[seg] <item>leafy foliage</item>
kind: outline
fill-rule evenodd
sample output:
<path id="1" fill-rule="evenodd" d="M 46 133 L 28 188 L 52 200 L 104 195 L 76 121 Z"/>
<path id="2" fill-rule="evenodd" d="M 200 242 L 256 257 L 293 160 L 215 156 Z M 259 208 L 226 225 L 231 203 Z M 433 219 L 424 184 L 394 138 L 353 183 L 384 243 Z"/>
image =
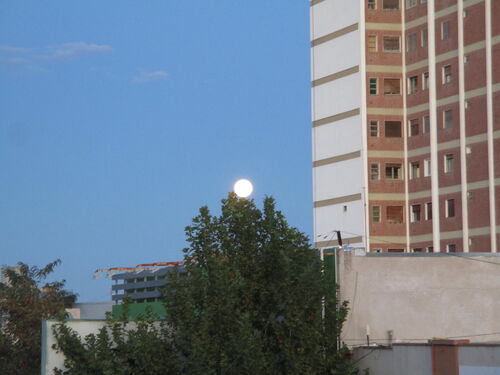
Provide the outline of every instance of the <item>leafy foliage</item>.
<path id="1" fill-rule="evenodd" d="M 355 371 L 346 357 L 347 348 L 338 346 L 340 330 L 347 314 L 347 303 L 337 303 L 334 284 L 323 271 L 322 264 L 316 251 L 309 246 L 307 237 L 296 229 L 289 226 L 281 212 L 277 211 L 273 198 L 265 198 L 262 212 L 257 208 L 252 200 L 240 199 L 232 194 L 222 202 L 221 216 L 217 217 L 210 214 L 208 208 L 202 207 L 199 214 L 185 230 L 189 247 L 185 249 L 185 272 L 172 273 L 165 291 L 165 300 L 169 323 L 175 330 L 175 347 L 183 356 L 183 374 L 351 374 Z"/>
<path id="2" fill-rule="evenodd" d="M 0 365 L 1 373 L 7 375 L 21 374 L 27 375 L 40 373 L 41 337 L 41 320 L 64 316 L 66 307 L 71 306 L 76 299 L 76 295 L 64 289 L 65 281 L 49 282 L 44 282 L 59 264 L 61 260 L 56 260 L 42 268 L 30 267 L 22 262 L 16 267 L 4 269 L 4 282 L 0 284 Z"/>
<path id="3" fill-rule="evenodd" d="M 347 356 L 347 348 L 339 344 L 340 331 L 348 311 L 347 302 L 338 302 L 334 280 L 325 272 L 317 251 L 311 248 L 305 235 L 289 226 L 284 216 L 276 208 L 273 198 L 265 198 L 262 210 L 258 209 L 252 200 L 240 199 L 231 193 L 222 203 L 221 216 L 213 216 L 205 206 L 186 229 L 188 246 L 184 251 L 184 269 L 170 272 L 164 294 L 167 316 L 164 321 L 155 323 L 152 315 L 130 324 L 126 305 L 121 321 L 110 321 L 95 335 L 88 335 L 83 340 L 64 324 L 56 326 L 55 333 L 57 341 L 56 349 L 65 353 L 67 370 L 57 370 L 57 375 L 126 374 L 252 375 L 257 374 L 282 375 L 352 375 L 357 373 Z"/>
<path id="4" fill-rule="evenodd" d="M 163 374 L 167 375 L 179 373 L 176 368 L 178 361 L 173 352 L 170 342 L 170 333 L 164 322 L 159 322 L 157 317 L 149 311 L 143 316 L 139 316 L 135 322 L 129 322 L 127 309 L 126 307 L 120 320 L 110 320 L 95 334 L 89 334 L 82 340 L 78 334 L 64 323 L 55 326 L 53 330 L 56 340 L 55 349 L 64 353 L 66 370 L 54 369 L 55 375 L 92 375 L 96 374 L 109 375 L 126 375 L 135 374 L 150 375 Z"/>

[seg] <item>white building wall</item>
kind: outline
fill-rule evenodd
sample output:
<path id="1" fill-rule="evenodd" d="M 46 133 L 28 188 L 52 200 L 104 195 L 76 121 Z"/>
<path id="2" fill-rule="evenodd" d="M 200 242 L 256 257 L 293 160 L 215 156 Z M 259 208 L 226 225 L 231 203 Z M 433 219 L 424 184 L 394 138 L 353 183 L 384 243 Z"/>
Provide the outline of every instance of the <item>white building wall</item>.
<path id="1" fill-rule="evenodd" d="M 320 242 L 332 240 L 329 236 L 333 230 L 340 230 L 344 239 L 363 236 L 365 215 L 363 198 L 364 186 L 364 168 L 362 160 L 363 148 L 362 117 L 352 111 L 360 111 L 362 104 L 361 56 L 360 35 L 359 29 L 362 0 L 325 0 L 317 3 L 311 7 L 311 37 L 313 41 L 321 37 L 327 37 L 314 43 L 311 52 L 311 77 L 313 81 L 328 77 L 333 80 L 326 82 L 316 81 L 312 89 L 312 119 L 315 126 L 312 131 L 313 153 L 313 162 L 339 156 L 332 163 L 314 167 L 313 174 L 314 223 L 315 241 Z M 345 76 L 342 72 L 352 68 L 351 72 Z M 358 242 L 350 245 L 364 246 Z M 330 118 L 332 122 L 325 122 L 325 118 Z M 350 116 L 342 116 L 348 111 Z M 360 156 L 352 155 L 360 151 Z M 345 154 L 351 154 L 347 159 Z"/>
<path id="2" fill-rule="evenodd" d="M 338 38 L 333 39 L 324 43 L 318 45 L 313 48 L 313 60 L 314 64 L 313 69 L 314 74 L 313 79 L 318 79 L 355 66 L 359 65 L 360 61 L 360 51 L 352 48 L 352 46 L 359 46 L 360 41 L 358 29 Z M 339 51 L 347 51 L 351 53 L 339 53 Z"/>
<path id="3" fill-rule="evenodd" d="M 342 155 L 361 150 L 362 146 L 362 140 L 359 136 L 360 131 L 359 126 L 361 119 L 359 115 L 318 127 L 313 128 L 313 135 L 315 143 L 314 153 L 313 157 L 315 162 L 316 161 L 329 158 L 335 156 Z M 338 142 L 339 139 L 349 140 L 345 142 Z M 335 143 L 335 147 L 331 146 Z"/>

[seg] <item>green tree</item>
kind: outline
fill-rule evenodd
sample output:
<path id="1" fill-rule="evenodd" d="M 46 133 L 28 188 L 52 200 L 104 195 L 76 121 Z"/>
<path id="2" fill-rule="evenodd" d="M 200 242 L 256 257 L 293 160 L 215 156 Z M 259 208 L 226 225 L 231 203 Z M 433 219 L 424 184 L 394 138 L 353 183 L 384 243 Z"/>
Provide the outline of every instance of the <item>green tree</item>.
<path id="1" fill-rule="evenodd" d="M 97 374 L 106 375 L 172 375 L 179 374 L 177 367 L 179 361 L 172 348 L 170 340 L 170 330 L 164 321 L 159 321 L 158 317 L 149 310 L 132 322 L 128 321 L 128 306 L 130 302 L 126 300 L 124 310 L 120 319 L 116 320 L 109 319 L 104 327 L 98 330 L 98 334 L 89 334 L 84 339 L 76 332 L 63 322 L 55 326 L 53 332 L 57 343 L 52 348 L 58 351 L 64 353 L 65 359 L 64 363 L 65 369 L 54 369 L 55 375 L 93 375 Z"/>
<path id="2" fill-rule="evenodd" d="M 47 278 L 61 262 L 57 260 L 41 268 L 31 267 L 23 263 L 18 263 L 17 267 L 5 268 L 3 272 L 3 281 L 0 286 L 0 372 L 5 375 L 28 375 L 40 373 L 41 339 L 41 320 L 58 317 L 65 315 L 65 308 L 71 306 L 76 299 L 76 295 L 64 289 L 65 281 L 46 282 Z"/>
<path id="3" fill-rule="evenodd" d="M 231 194 L 222 203 L 221 216 L 213 216 L 205 206 L 201 208 L 199 214 L 186 229 L 188 247 L 184 249 L 185 272 L 172 272 L 164 292 L 168 323 L 174 330 L 174 346 L 182 355 L 182 374 L 273 374 L 301 375 L 312 374 L 352 374 L 356 372 L 347 358 L 347 347 L 337 347 L 340 330 L 348 312 L 347 303 L 337 302 L 335 285 L 325 273 L 317 251 L 311 248 L 307 237 L 296 229 L 289 226 L 284 216 L 276 208 L 273 198 L 265 198 L 262 210 L 258 209 L 252 200 L 241 199 Z"/>

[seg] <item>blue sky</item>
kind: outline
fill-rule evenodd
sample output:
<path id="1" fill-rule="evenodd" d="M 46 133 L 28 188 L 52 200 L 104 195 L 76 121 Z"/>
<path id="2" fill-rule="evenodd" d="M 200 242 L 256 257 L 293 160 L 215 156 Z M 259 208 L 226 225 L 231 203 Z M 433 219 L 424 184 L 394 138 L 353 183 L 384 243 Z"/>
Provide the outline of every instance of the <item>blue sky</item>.
<path id="1" fill-rule="evenodd" d="M 67 279 L 67 287 L 80 294 L 80 301 L 109 301 L 110 279 L 92 280 L 94 269 L 116 266 L 131 266 L 141 263 L 181 260 L 185 228 L 203 204 L 215 210 L 239 177 L 251 179 L 256 189 L 253 196 L 260 205 L 265 194 L 274 196 L 290 223 L 311 235 L 312 221 L 308 0 L 246 0 L 78 1 L 0 0 L 0 204 L 0 264 L 10 265 L 20 261 L 41 266 L 59 257 L 63 262 L 55 277 Z"/>

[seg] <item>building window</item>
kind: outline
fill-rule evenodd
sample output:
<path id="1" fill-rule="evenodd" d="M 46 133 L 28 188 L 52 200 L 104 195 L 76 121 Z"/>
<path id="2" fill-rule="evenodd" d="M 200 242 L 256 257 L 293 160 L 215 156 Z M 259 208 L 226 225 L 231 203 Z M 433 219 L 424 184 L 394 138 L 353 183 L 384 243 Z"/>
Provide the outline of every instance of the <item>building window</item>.
<path id="1" fill-rule="evenodd" d="M 374 247 L 373 252 L 380 253 L 382 252 L 382 249 L 380 248 L 375 248 Z"/>
<path id="2" fill-rule="evenodd" d="M 433 253 L 434 252 L 433 247 L 434 246 L 428 246 L 427 249 L 428 254 L 429 253 Z"/>
<path id="3" fill-rule="evenodd" d="M 371 180 L 379 180 L 380 178 L 379 168 L 379 164 L 375 163 L 372 164 L 370 169 L 371 173 Z"/>
<path id="4" fill-rule="evenodd" d="M 427 47 L 428 45 L 428 32 L 427 28 L 421 30 L 421 43 L 422 47 Z"/>
<path id="5" fill-rule="evenodd" d="M 400 79 L 386 78 L 384 80 L 384 95 L 399 95 L 401 91 L 400 83 Z"/>
<path id="6" fill-rule="evenodd" d="M 404 251 L 404 249 L 400 248 L 389 248 L 388 251 L 390 253 L 403 253 Z"/>
<path id="7" fill-rule="evenodd" d="M 409 130 L 410 136 L 417 136 L 419 133 L 419 120 L 417 119 L 413 119 L 409 121 Z"/>
<path id="8" fill-rule="evenodd" d="M 407 37 L 407 52 L 410 52 L 416 49 L 417 47 L 417 34 L 413 33 L 414 34 L 409 34 Z"/>
<path id="9" fill-rule="evenodd" d="M 452 128 L 453 125 L 452 110 L 450 109 L 443 111 L 443 128 L 447 129 Z"/>
<path id="10" fill-rule="evenodd" d="M 369 91 L 370 95 L 377 95 L 378 91 L 377 86 L 377 78 L 369 78 Z"/>
<path id="11" fill-rule="evenodd" d="M 399 121 L 386 121 L 385 124 L 385 137 L 390 138 L 401 138 L 402 134 L 401 129 L 401 122 Z"/>
<path id="12" fill-rule="evenodd" d="M 368 0 L 368 9 L 371 10 L 375 10 L 376 8 L 376 0 Z"/>
<path id="13" fill-rule="evenodd" d="M 370 136 L 373 137 L 378 137 L 379 135 L 378 121 L 374 120 L 371 120 L 370 123 Z"/>
<path id="14" fill-rule="evenodd" d="M 441 23 L 441 38 L 442 40 L 446 40 L 450 39 L 450 21 L 445 21 Z"/>
<path id="15" fill-rule="evenodd" d="M 423 90 L 427 90 L 429 87 L 429 74 L 428 72 L 424 72 L 422 75 L 422 88 Z"/>
<path id="16" fill-rule="evenodd" d="M 383 48 L 384 52 L 391 52 L 395 53 L 400 52 L 400 37 L 398 36 L 384 36 L 383 39 Z"/>
<path id="17" fill-rule="evenodd" d="M 419 222 L 420 220 L 421 214 L 420 216 L 421 210 L 421 206 L 417 204 L 418 205 L 412 205 L 411 208 L 411 222 Z"/>
<path id="18" fill-rule="evenodd" d="M 410 165 L 410 179 L 415 179 L 420 177 L 420 163 L 418 162 L 411 162 Z"/>
<path id="19" fill-rule="evenodd" d="M 418 90 L 418 76 L 413 76 L 408 78 L 408 90 L 409 94 L 412 94 L 417 92 Z"/>
<path id="20" fill-rule="evenodd" d="M 422 249 L 423 248 L 414 248 L 413 247 L 412 252 L 417 253 L 423 252 Z"/>
<path id="21" fill-rule="evenodd" d="M 399 10 L 399 0 L 383 0 L 383 9 L 390 10 Z"/>
<path id="22" fill-rule="evenodd" d="M 380 206 L 372 206 L 372 221 L 376 223 L 380 223 L 381 221 L 381 217 L 380 212 L 381 214 Z"/>
<path id="23" fill-rule="evenodd" d="M 447 244 L 447 252 L 451 253 L 454 252 L 452 253 L 456 252 L 456 245 L 454 244 Z"/>
<path id="24" fill-rule="evenodd" d="M 451 83 L 452 79 L 452 76 L 451 65 L 447 65 L 442 67 L 442 82 L 443 84 L 447 84 Z"/>
<path id="25" fill-rule="evenodd" d="M 389 224 L 399 224 L 403 223 L 403 206 L 387 206 L 386 213 L 386 219 Z"/>
<path id="26" fill-rule="evenodd" d="M 455 215 L 455 200 L 453 199 L 448 199 L 450 200 L 446 200 L 446 216 L 447 218 L 454 217 Z"/>
<path id="27" fill-rule="evenodd" d="M 368 51 L 374 53 L 372 52 L 377 52 L 377 36 L 375 35 L 368 35 Z"/>
<path id="28" fill-rule="evenodd" d="M 445 173 L 449 173 L 453 172 L 454 162 L 454 158 L 453 154 L 446 154 L 444 157 L 444 171 Z"/>
<path id="29" fill-rule="evenodd" d="M 425 159 L 424 162 L 424 177 L 428 177 L 431 176 L 431 166 L 430 159 Z"/>
<path id="30" fill-rule="evenodd" d="M 415 7 L 417 4 L 417 0 L 406 0 L 406 7 L 407 9 Z"/>
<path id="31" fill-rule="evenodd" d="M 430 117 L 427 115 L 423 117 L 423 133 L 430 133 Z"/>
<path id="32" fill-rule="evenodd" d="M 398 180 L 402 179 L 402 175 L 401 171 L 402 167 L 401 164 L 396 164 L 390 163 L 392 164 L 386 164 L 385 169 L 385 175 L 386 179 L 397 180 Z"/>
<path id="33" fill-rule="evenodd" d="M 432 202 L 429 202 L 425 204 L 425 219 L 428 220 L 432 220 Z"/>

